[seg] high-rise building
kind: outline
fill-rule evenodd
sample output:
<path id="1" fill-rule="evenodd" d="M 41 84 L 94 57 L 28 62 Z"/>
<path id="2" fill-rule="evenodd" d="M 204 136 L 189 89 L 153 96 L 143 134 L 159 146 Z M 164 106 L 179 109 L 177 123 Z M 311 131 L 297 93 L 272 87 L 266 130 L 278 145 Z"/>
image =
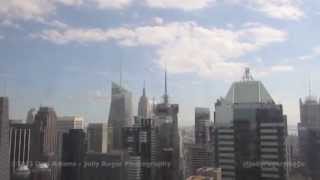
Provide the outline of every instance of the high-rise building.
<path id="1" fill-rule="evenodd" d="M 154 110 L 154 115 L 155 125 L 159 130 L 159 152 L 158 161 L 165 162 L 169 164 L 169 166 L 165 166 L 158 169 L 157 178 L 161 179 L 172 180 L 181 179 L 182 170 L 180 164 L 180 139 L 178 125 L 178 120 L 179 104 L 169 104 L 169 97 L 167 91 L 167 73 L 165 70 L 165 92 L 163 98 L 163 102 L 155 105 Z"/>
<path id="2" fill-rule="evenodd" d="M 62 154 L 63 135 L 65 133 L 70 133 L 68 132 L 72 129 L 84 129 L 84 120 L 82 117 L 74 116 L 66 116 L 64 117 L 59 117 L 56 122 L 57 140 L 57 156 L 58 160 L 61 160 Z"/>
<path id="3" fill-rule="evenodd" d="M 140 98 L 138 106 L 138 116 L 142 118 L 150 118 L 151 116 L 151 107 L 147 96 L 146 95 L 146 89 L 144 86 L 143 91 L 143 93 L 141 97 Z"/>
<path id="4" fill-rule="evenodd" d="M 121 144 L 122 136 L 122 128 L 130 126 L 132 123 L 132 93 L 127 90 L 120 85 L 116 84 L 117 83 L 112 83 L 112 92 L 110 110 L 108 124 L 108 126 L 112 128 L 113 130 L 113 146 L 112 148 L 117 150 L 122 149 L 122 142 Z"/>
<path id="5" fill-rule="evenodd" d="M 305 163 L 304 174 L 306 176 L 312 180 L 320 179 L 320 174 L 319 170 L 320 162 L 320 102 L 314 97 L 310 95 L 304 101 L 300 99 L 300 117 L 301 121 L 298 125 L 299 139 L 299 143 L 301 155 L 301 160 Z"/>
<path id="6" fill-rule="evenodd" d="M 135 119 L 135 123 L 133 127 L 124 128 L 123 133 L 123 143 L 124 143 L 123 147 L 128 151 L 129 158 L 130 160 L 136 163 L 132 163 L 133 166 L 129 167 L 128 172 L 128 178 L 138 180 L 146 180 L 155 179 L 154 175 L 155 171 L 154 167 L 152 167 L 152 164 L 156 164 L 157 153 L 158 147 L 157 145 L 158 141 L 157 136 L 158 130 L 159 129 L 155 128 L 153 119 L 147 119 L 136 116 Z M 135 162 L 135 161 L 139 160 L 139 162 Z"/>
<path id="7" fill-rule="evenodd" d="M 112 148 L 113 136 L 112 130 L 114 130 L 110 127 L 108 127 L 108 124 L 104 123 L 90 123 L 87 128 L 88 146 L 88 151 L 91 152 L 101 153 L 105 153 L 109 152 Z"/>
<path id="8" fill-rule="evenodd" d="M 28 167 L 31 163 L 30 164 L 31 143 L 32 124 L 27 124 L 20 123 L 16 124 L 10 124 L 10 157 L 11 173 L 13 173 L 18 169 L 23 166 L 27 166 Z"/>
<path id="9" fill-rule="evenodd" d="M 124 162 L 128 161 L 128 159 L 127 154 L 121 151 L 111 151 L 113 152 L 105 153 L 90 153 L 90 152 L 85 155 L 85 159 L 84 161 L 85 163 L 83 167 L 83 176 L 81 180 L 127 180 L 126 163 Z"/>
<path id="10" fill-rule="evenodd" d="M 1 180 L 9 180 L 10 178 L 10 156 L 9 151 L 10 153 L 9 147 L 10 149 L 9 140 L 9 101 L 7 97 L 0 97 L 0 174 Z"/>
<path id="11" fill-rule="evenodd" d="M 62 173 L 61 180 L 81 180 L 83 169 L 83 164 L 86 151 L 86 135 L 83 129 L 72 129 L 68 131 L 70 132 L 63 135 L 62 156 L 62 163 L 63 161 L 64 165 L 62 168 Z"/>
<path id="12" fill-rule="evenodd" d="M 210 124 L 211 126 L 210 119 L 210 109 L 208 108 L 201 108 L 199 107 L 195 109 L 195 143 L 198 144 L 208 144 L 210 141 Z"/>
<path id="13" fill-rule="evenodd" d="M 186 169 L 185 176 L 188 177 L 192 175 L 195 175 L 198 169 L 201 168 L 208 167 L 212 167 L 215 165 L 214 162 L 214 152 L 213 147 L 208 144 L 185 144 L 184 148 L 186 149 L 186 165 L 185 163 Z"/>
<path id="14" fill-rule="evenodd" d="M 31 158 L 34 162 L 42 162 L 47 165 L 51 172 L 47 174 L 47 170 L 43 171 L 40 165 L 37 170 L 41 177 L 44 172 L 45 176 L 49 174 L 52 176 L 50 180 L 57 180 L 59 172 L 59 168 L 51 163 L 57 161 L 57 135 L 56 126 L 57 116 L 53 108 L 47 107 L 40 107 L 40 108 L 35 116 L 32 133 Z"/>
<path id="15" fill-rule="evenodd" d="M 216 165 L 222 168 L 223 180 L 268 180 L 272 179 L 277 180 L 287 180 L 285 163 L 286 161 L 286 152 L 285 141 L 287 134 L 287 125 L 286 116 L 283 114 L 282 105 L 275 104 L 272 98 L 264 86 L 260 81 L 254 81 L 248 68 L 246 71 L 242 81 L 233 83 L 226 97 L 218 100 L 215 105 L 215 119 L 214 124 L 215 128 L 215 141 Z"/>

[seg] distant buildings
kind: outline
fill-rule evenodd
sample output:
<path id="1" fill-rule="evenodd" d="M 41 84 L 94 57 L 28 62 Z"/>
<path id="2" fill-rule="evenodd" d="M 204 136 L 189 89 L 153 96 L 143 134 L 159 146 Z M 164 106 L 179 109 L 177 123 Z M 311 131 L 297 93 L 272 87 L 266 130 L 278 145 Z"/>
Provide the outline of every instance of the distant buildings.
<path id="1" fill-rule="evenodd" d="M 113 136 L 113 132 L 111 127 L 108 127 L 108 124 L 104 123 L 90 123 L 87 128 L 88 146 L 88 152 L 102 153 L 106 153 L 110 151 L 112 148 Z"/>
<path id="2" fill-rule="evenodd" d="M 113 130 L 113 146 L 112 148 L 116 150 L 121 150 L 122 148 L 122 142 L 121 144 L 122 136 L 122 128 L 132 125 L 132 94 L 121 86 L 115 83 L 112 83 L 112 92 L 110 109 L 109 116 L 108 126 L 112 128 Z"/>
<path id="3" fill-rule="evenodd" d="M 10 178 L 10 160 L 9 147 L 10 149 L 9 140 L 9 101 L 7 97 L 0 97 L 0 174 L 1 180 L 9 180 Z"/>
<path id="4" fill-rule="evenodd" d="M 146 95 L 146 90 L 144 86 L 143 91 L 143 93 L 141 97 L 140 98 L 138 106 L 138 116 L 142 118 L 151 118 L 151 107 L 147 96 Z"/>
<path id="5" fill-rule="evenodd" d="M 224 180 L 268 180 L 272 179 L 279 180 L 286 180 L 286 152 L 285 141 L 287 134 L 287 124 L 286 117 L 283 113 L 282 106 L 275 104 L 273 100 L 261 82 L 253 80 L 247 68 L 242 81 L 233 83 L 226 97 L 218 100 L 215 105 L 215 123 L 214 121 L 215 131 L 214 135 L 215 141 L 216 165 L 222 168 L 222 175 Z"/>
<path id="6" fill-rule="evenodd" d="M 301 157 L 304 163 L 305 163 L 304 174 L 312 180 L 316 180 L 320 179 L 320 174 L 319 170 L 320 164 L 320 104 L 318 100 L 310 95 L 303 102 L 300 98 L 300 122 L 298 125 L 299 138 L 299 142 Z"/>
<path id="7" fill-rule="evenodd" d="M 210 141 L 210 127 L 211 123 L 210 116 L 210 109 L 208 108 L 203 108 L 197 107 L 195 110 L 195 143 L 198 144 L 208 144 Z"/>
<path id="8" fill-rule="evenodd" d="M 195 176 L 191 176 L 186 180 L 222 180 L 222 172 L 221 168 L 205 167 L 201 168 L 199 168 L 194 175 Z"/>

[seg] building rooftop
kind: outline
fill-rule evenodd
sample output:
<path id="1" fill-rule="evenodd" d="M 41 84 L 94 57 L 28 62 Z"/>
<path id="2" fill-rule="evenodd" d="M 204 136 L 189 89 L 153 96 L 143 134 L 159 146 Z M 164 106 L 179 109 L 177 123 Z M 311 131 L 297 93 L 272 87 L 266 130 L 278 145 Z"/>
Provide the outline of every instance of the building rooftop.
<path id="1" fill-rule="evenodd" d="M 272 98 L 263 84 L 259 81 L 253 80 L 252 75 L 251 77 L 249 69 L 246 69 L 246 71 L 242 81 L 234 82 L 229 90 L 225 99 L 226 100 L 233 103 L 274 103 L 273 99 Z"/>

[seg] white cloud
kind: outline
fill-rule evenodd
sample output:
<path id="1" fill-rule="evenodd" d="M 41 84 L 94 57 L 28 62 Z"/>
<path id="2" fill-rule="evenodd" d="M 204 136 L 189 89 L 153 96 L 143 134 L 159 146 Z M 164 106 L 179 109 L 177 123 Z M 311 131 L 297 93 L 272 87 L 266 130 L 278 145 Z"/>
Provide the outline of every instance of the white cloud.
<path id="1" fill-rule="evenodd" d="M 255 10 L 263 13 L 270 17 L 278 19 L 289 20 L 298 20 L 305 16 L 303 11 L 300 6 L 300 0 L 225 0 L 225 1 L 246 6 Z"/>
<path id="2" fill-rule="evenodd" d="M 58 44 L 77 43 L 99 43 L 114 41 L 123 46 L 151 46 L 156 47 L 155 58 L 161 66 L 167 64 L 169 73 L 196 73 L 202 76 L 217 78 L 233 78 L 238 75 L 242 74 L 243 68 L 249 64 L 238 60 L 241 57 L 258 50 L 272 43 L 285 41 L 287 38 L 287 33 L 262 24 L 252 24 L 244 26 L 238 30 L 234 30 L 214 28 L 208 28 L 200 26 L 193 22 L 176 22 L 165 24 L 132 28 L 124 28 L 124 27 L 112 29 L 86 29 L 70 28 L 63 30 L 46 30 L 40 33 L 31 35 L 32 37 L 44 39 Z"/>
<path id="3" fill-rule="evenodd" d="M 43 21 L 45 19 L 50 15 L 54 14 L 59 5 L 72 6 L 79 6 L 85 3 L 89 4 L 94 3 L 100 8 L 123 8 L 127 6 L 131 3 L 131 0 L 0 0 L 0 19 L 29 20 Z"/>
<path id="4" fill-rule="evenodd" d="M 88 1 L 92 1 L 97 4 L 99 8 L 103 9 L 107 9 L 112 8 L 121 9 L 126 7 L 129 6 L 132 0 L 90 0 Z"/>
<path id="5" fill-rule="evenodd" d="M 146 4 L 151 7 L 158 8 L 165 8 L 182 9 L 187 11 L 192 10 L 201 9 L 209 6 L 210 3 L 215 2 L 215 0 L 145 0 Z"/>

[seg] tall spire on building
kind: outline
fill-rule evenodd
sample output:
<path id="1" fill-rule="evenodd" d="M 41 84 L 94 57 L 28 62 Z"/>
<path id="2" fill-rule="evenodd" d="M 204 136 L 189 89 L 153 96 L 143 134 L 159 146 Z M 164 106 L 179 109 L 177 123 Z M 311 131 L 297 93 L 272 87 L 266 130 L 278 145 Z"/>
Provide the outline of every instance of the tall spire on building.
<path id="1" fill-rule="evenodd" d="M 151 109 L 148 98 L 147 99 L 146 92 L 146 87 L 145 82 L 144 80 L 143 92 L 142 96 L 140 98 L 138 106 L 138 116 L 144 118 L 150 118 L 151 116 Z"/>
<path id="2" fill-rule="evenodd" d="M 122 59 L 120 59 L 120 87 L 122 87 Z"/>
<path id="3" fill-rule="evenodd" d="M 143 91 L 143 96 L 146 96 L 146 82 L 144 80 Z"/>
<path id="4" fill-rule="evenodd" d="M 166 104 L 168 104 L 169 100 L 168 94 L 167 83 L 167 66 L 165 66 L 165 87 L 164 102 Z"/>
<path id="5" fill-rule="evenodd" d="M 250 68 L 248 67 L 246 67 L 245 70 L 245 72 L 242 78 L 243 81 L 252 81 L 253 79 L 253 78 L 250 72 Z"/>

